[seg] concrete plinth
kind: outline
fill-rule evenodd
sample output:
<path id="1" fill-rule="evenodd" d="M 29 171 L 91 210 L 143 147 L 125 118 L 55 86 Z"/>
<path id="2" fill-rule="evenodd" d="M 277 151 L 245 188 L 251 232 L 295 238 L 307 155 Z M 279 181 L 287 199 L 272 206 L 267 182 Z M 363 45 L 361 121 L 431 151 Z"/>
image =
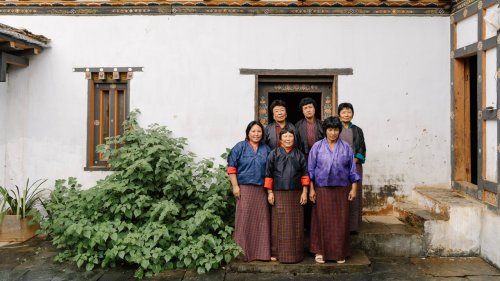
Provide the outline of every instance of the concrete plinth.
<path id="1" fill-rule="evenodd" d="M 284 264 L 277 262 L 263 262 L 259 261 L 249 262 L 232 262 L 228 267 L 228 272 L 251 273 L 291 273 L 289 274 L 304 273 L 329 274 L 336 273 L 364 273 L 371 272 L 371 262 L 362 250 L 353 250 L 351 257 L 346 260 L 346 263 L 342 264 L 338 264 L 334 262 L 328 262 L 324 264 L 316 264 L 313 257 L 307 256 L 302 262 L 295 264 Z"/>

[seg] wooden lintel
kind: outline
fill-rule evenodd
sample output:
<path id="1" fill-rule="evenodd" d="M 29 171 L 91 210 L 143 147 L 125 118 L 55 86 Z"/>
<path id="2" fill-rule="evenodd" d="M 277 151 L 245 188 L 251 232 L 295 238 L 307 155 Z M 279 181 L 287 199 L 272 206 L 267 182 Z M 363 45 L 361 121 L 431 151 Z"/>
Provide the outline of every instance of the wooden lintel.
<path id="1" fill-rule="evenodd" d="M 72 69 L 75 72 L 88 72 L 86 71 L 93 72 L 100 72 L 102 68 L 103 73 L 104 72 L 112 72 L 116 70 L 116 71 L 121 72 L 141 72 L 143 71 L 143 67 L 77 67 Z"/>
<path id="2" fill-rule="evenodd" d="M 240 68 L 240 74 L 245 75 L 275 76 L 324 76 L 347 75 L 353 75 L 353 68 L 346 68 L 324 69 L 254 69 Z"/>
<path id="3" fill-rule="evenodd" d="M 477 46 L 478 44 L 476 43 L 474 43 L 463 47 L 457 48 L 454 52 L 454 58 L 463 58 L 472 56 L 477 54 L 478 50 Z"/>
<path id="4" fill-rule="evenodd" d="M 6 53 L 2 53 L 1 58 L 2 56 L 2 63 L 7 64 L 15 65 L 16 66 L 25 67 L 29 66 L 29 62 L 28 58 L 16 56 L 11 54 Z"/>

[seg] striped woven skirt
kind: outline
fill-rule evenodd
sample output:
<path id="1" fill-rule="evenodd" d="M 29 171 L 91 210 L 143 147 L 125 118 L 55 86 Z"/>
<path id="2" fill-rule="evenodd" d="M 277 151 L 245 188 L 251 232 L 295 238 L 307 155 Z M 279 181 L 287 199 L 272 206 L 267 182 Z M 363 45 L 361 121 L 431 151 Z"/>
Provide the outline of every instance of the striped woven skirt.
<path id="1" fill-rule="evenodd" d="M 349 231 L 349 205 L 348 196 L 350 191 L 350 187 L 318 187 L 316 190 L 317 198 L 312 210 L 312 216 L 310 238 L 310 252 L 323 255 L 325 260 L 333 260 L 335 261 L 342 260 L 351 255 Z"/>
<path id="2" fill-rule="evenodd" d="M 275 204 L 272 207 L 272 255 L 277 258 L 280 263 L 296 263 L 302 261 L 304 257 L 304 216 L 303 207 L 300 203 L 300 197 L 303 190 L 291 190 L 287 191 L 274 191 Z"/>
<path id="3" fill-rule="evenodd" d="M 240 185 L 240 198 L 236 203 L 235 228 L 234 239 L 239 246 L 244 250 L 244 261 L 261 260 L 270 260 L 271 251 L 270 230 L 270 219 L 269 206 L 267 200 L 267 193 L 262 186 L 246 185 Z"/>
<path id="4" fill-rule="evenodd" d="M 361 227 L 362 219 L 363 206 L 362 204 L 363 198 L 362 194 L 363 188 L 362 186 L 363 170 L 362 164 L 356 164 L 357 171 L 361 178 L 357 183 L 357 195 L 354 200 L 349 202 L 350 206 L 349 217 L 349 230 L 359 232 Z"/>

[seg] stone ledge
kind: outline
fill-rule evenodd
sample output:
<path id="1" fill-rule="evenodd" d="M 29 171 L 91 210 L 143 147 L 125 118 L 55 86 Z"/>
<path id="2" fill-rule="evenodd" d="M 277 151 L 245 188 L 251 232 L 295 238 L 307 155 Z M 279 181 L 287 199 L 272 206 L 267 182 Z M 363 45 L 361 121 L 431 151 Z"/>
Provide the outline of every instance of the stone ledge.
<path id="1" fill-rule="evenodd" d="M 450 219 L 447 211 L 445 214 L 435 213 L 421 207 L 414 203 L 410 202 L 398 202 L 393 205 L 395 215 L 401 220 L 416 228 L 423 230 L 426 221 L 433 220 L 442 220 L 446 221 Z"/>
<path id="2" fill-rule="evenodd" d="M 302 262 L 295 264 L 284 264 L 277 262 L 265 262 L 261 261 L 245 262 L 232 262 L 227 268 L 227 272 L 250 273 L 288 273 L 292 274 L 301 273 L 331 274 L 342 273 L 367 273 L 371 272 L 371 263 L 369 259 L 363 251 L 357 249 L 353 249 L 351 257 L 346 260 L 346 263 L 342 264 L 338 264 L 334 262 L 328 262 L 324 264 L 316 264 L 313 257 L 307 255 Z"/>
<path id="3" fill-rule="evenodd" d="M 352 247 L 364 250 L 369 256 L 388 257 L 416 257 L 425 255 L 425 247 L 423 230 L 405 224 L 393 216 L 364 216 L 360 234 L 351 236 L 352 242 Z"/>

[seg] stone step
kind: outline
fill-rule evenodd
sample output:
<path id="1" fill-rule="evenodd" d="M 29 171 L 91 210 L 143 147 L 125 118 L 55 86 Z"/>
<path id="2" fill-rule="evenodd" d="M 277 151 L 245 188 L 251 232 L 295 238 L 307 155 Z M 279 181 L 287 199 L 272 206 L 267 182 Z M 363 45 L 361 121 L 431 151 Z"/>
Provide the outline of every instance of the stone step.
<path id="1" fill-rule="evenodd" d="M 267 262 L 259 261 L 247 262 L 235 261 L 230 264 L 227 269 L 229 272 L 248 273 L 287 273 L 291 274 L 308 273 L 324 274 L 343 273 L 368 273 L 372 270 L 370 261 L 364 252 L 358 249 L 353 249 L 351 257 L 347 259 L 344 264 L 338 264 L 334 262 L 327 262 L 324 264 L 316 264 L 313 257 L 308 254 L 302 262 L 294 264 L 284 264 L 277 262 Z"/>
<path id="2" fill-rule="evenodd" d="M 425 236 L 427 244 L 427 256 L 473 256 L 481 253 L 482 236 L 481 232 L 484 227 L 482 219 L 484 208 L 480 203 L 454 191 L 448 188 L 443 188 L 439 186 L 431 187 L 416 187 L 412 193 L 412 199 L 418 207 L 427 209 L 431 214 L 432 217 L 424 222 L 425 226 Z"/>
<path id="3" fill-rule="evenodd" d="M 388 257 L 416 257 L 425 255 L 425 240 L 422 230 L 403 223 L 394 216 L 364 216 L 361 231 L 356 235 L 351 235 L 352 245 L 353 248 L 361 249 L 366 252 L 369 256 Z"/>
<path id="4" fill-rule="evenodd" d="M 450 206 L 451 206 L 458 201 L 462 200 L 465 198 L 457 193 L 453 192 L 448 188 L 436 186 L 420 186 L 413 189 L 411 201 L 415 202 L 418 206 L 427 210 L 433 214 L 444 216 L 447 221 L 449 218 Z"/>
<path id="5" fill-rule="evenodd" d="M 415 203 L 406 201 L 407 202 L 397 202 L 393 204 L 394 215 L 398 217 L 402 221 L 410 225 L 419 229 L 424 230 L 424 226 L 426 221 L 433 220 L 445 220 L 445 221 L 449 219 L 448 212 L 444 213 L 436 213 L 422 207 Z"/>

